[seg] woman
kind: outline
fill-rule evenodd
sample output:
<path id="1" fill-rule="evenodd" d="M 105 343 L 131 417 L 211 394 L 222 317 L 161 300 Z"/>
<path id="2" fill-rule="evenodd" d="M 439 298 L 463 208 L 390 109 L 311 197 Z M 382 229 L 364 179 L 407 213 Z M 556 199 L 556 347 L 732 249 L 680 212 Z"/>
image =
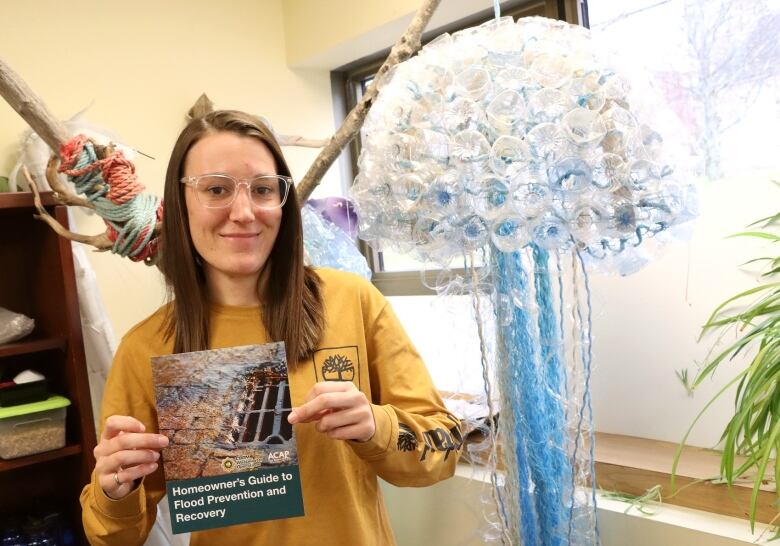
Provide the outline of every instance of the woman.
<path id="1" fill-rule="evenodd" d="M 173 301 L 130 330 L 120 344 L 106 386 L 102 409 L 103 423 L 92 480 L 81 493 L 85 531 L 92 544 L 141 545 L 151 528 L 165 485 L 158 454 L 169 440 L 158 432 L 150 359 L 157 355 L 279 341 L 285 341 L 294 410 L 288 419 L 295 427 L 306 516 L 235 526 L 194 533 L 191 544 L 298 544 L 381 545 L 394 543 L 376 477 L 401 486 L 424 486 L 452 476 L 461 442 L 458 420 L 448 414 L 419 357 L 385 299 L 370 283 L 352 274 L 304 266 L 300 212 L 290 173 L 274 135 L 256 118 L 236 111 L 218 111 L 189 123 L 174 146 L 166 177 L 162 268 Z M 355 365 L 349 381 L 323 381 L 322 359 L 340 352 Z"/>

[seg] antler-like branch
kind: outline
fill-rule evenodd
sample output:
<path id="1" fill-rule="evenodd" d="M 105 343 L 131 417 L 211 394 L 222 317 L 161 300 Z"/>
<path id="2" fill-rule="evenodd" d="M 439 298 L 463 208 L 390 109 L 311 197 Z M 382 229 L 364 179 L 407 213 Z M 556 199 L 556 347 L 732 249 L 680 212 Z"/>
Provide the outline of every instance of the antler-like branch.
<path id="1" fill-rule="evenodd" d="M 87 199 L 79 196 L 72 192 L 67 185 L 62 183 L 58 175 L 57 170 L 58 160 L 56 156 L 52 156 L 47 165 L 46 174 L 46 178 L 50 186 L 54 192 L 54 197 L 63 204 L 67 205 L 71 205 L 94 209 L 94 205 Z M 25 175 L 28 180 L 29 183 L 29 177 Z"/>
<path id="2" fill-rule="evenodd" d="M 107 232 L 92 236 L 73 232 L 66 229 L 52 217 L 48 213 L 43 206 L 34 176 L 29 172 L 26 166 L 22 166 L 23 173 L 34 195 L 34 203 L 38 213 L 35 218 L 45 222 L 60 236 L 70 240 L 90 245 L 102 252 L 109 250 L 113 247 L 113 243 L 109 238 Z"/>
<path id="3" fill-rule="evenodd" d="M 69 134 L 63 123 L 51 113 L 43 102 L 29 87 L 4 61 L 0 58 L 0 94 L 19 114 L 52 150 L 57 153 L 61 145 L 68 140 Z M 36 182 L 25 166 L 22 171 L 35 196 L 34 201 L 38 213 L 37 218 L 45 222 L 59 235 L 67 239 L 91 245 L 100 251 L 109 250 L 114 244 L 109 240 L 107 231 L 99 235 L 93 236 L 75 233 L 66 229 L 47 213 L 41 202 Z M 88 200 L 76 195 L 65 185 L 61 183 L 56 171 L 56 160 L 54 156 L 49 162 L 46 173 L 47 180 L 54 191 L 55 198 L 63 204 L 80 206 L 95 209 Z"/>
<path id="4" fill-rule="evenodd" d="M 383 78 L 391 67 L 406 60 L 419 50 L 421 43 L 421 36 L 431 17 L 442 0 L 426 0 L 419 9 L 406 31 L 392 48 L 390 54 L 378 71 L 376 77 L 359 102 L 349 113 L 340 128 L 329 140 L 327 145 L 320 153 L 298 186 L 297 191 L 299 201 L 302 206 L 320 182 L 325 173 L 338 156 L 343 148 L 352 140 L 359 130 L 378 93 L 379 86 L 383 84 Z"/>
<path id="5" fill-rule="evenodd" d="M 277 141 L 282 146 L 291 146 L 315 148 L 323 148 L 328 143 L 328 139 L 310 139 L 295 135 L 276 134 Z M 189 110 L 187 114 L 187 119 L 190 120 L 202 117 L 214 110 L 214 104 L 204 92 Z"/>

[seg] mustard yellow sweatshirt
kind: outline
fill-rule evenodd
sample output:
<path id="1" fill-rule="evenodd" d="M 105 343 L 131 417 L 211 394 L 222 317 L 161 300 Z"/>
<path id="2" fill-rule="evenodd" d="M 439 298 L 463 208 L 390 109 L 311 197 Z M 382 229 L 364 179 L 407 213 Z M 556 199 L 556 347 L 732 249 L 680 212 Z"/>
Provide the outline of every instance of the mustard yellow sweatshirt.
<path id="1" fill-rule="evenodd" d="M 229 527 L 193 533 L 191 545 L 326 545 L 351 546 L 390 545 L 394 542 L 376 476 L 398 486 L 427 486 L 453 475 L 462 442 L 458 420 L 448 413 L 423 363 L 387 301 L 372 284 L 353 274 L 320 268 L 327 325 L 319 347 L 310 358 L 289 371 L 293 407 L 300 405 L 315 382 L 326 380 L 350 380 L 370 399 L 377 429 L 372 439 L 363 443 L 334 440 L 316 431 L 313 423 L 295 425 L 305 516 Z M 158 432 L 150 358 L 172 353 L 172 341 L 164 341 L 161 333 L 165 307 L 128 331 L 117 351 L 105 390 L 100 421 L 113 414 L 131 415 L 143 422 L 148 432 Z M 156 506 L 166 491 L 162 465 L 156 472 L 146 477 L 138 488 L 120 501 L 107 497 L 93 477 L 81 494 L 84 530 L 92 545 L 141 546 L 155 521 Z M 270 342 L 260 320 L 259 309 L 212 305 L 210 338 L 212 349 Z M 338 371 L 324 363 L 328 363 L 350 361 Z"/>

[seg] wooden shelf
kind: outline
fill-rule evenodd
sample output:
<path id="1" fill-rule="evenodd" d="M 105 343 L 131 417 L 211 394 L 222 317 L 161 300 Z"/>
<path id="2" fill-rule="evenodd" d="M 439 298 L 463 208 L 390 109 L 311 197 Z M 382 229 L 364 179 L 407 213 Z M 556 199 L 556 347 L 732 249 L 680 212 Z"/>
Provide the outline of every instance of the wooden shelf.
<path id="1" fill-rule="evenodd" d="M 8 192 L 4 193 L 0 193 L 0 209 L 27 208 L 34 208 L 34 203 L 33 194 L 30 192 Z M 54 206 L 59 204 L 55 199 L 52 191 L 41 191 L 41 201 L 44 206 Z"/>
<path id="2" fill-rule="evenodd" d="M 640 496 L 656 485 L 661 485 L 663 502 L 729 516 L 747 519 L 753 482 L 748 478 L 730 488 L 724 484 L 710 481 L 720 473 L 720 453 L 713 450 L 689 446 L 683 449 L 676 477 L 676 490 L 672 491 L 670 482 L 672 465 L 678 444 L 670 442 L 612 434 L 596 433 L 595 456 L 595 473 L 597 488 Z M 775 502 L 777 497 L 772 487 L 762 486 L 759 491 L 756 521 L 770 524 L 776 517 L 778 512 Z"/>
<path id="3" fill-rule="evenodd" d="M 16 459 L 6 460 L 0 459 L 0 472 L 7 471 L 61 458 L 77 455 L 82 452 L 82 447 L 77 444 L 73 445 L 68 445 L 60 449 L 45 452 Z"/>
<path id="4" fill-rule="evenodd" d="M 93 453 L 96 441 L 78 303 L 78 295 L 70 240 L 60 238 L 44 223 L 36 220 L 32 193 L 23 192 L 0 194 L 0 233 L 12 234 L 0 240 L 0 264 L 10 264 L 3 273 L 0 285 L 0 305 L 35 319 L 36 331 L 30 336 L 13 343 L 0 346 L 0 361 L 0 371 L 44 367 L 51 392 L 57 392 L 70 400 L 66 420 L 68 445 L 61 449 L 6 461 L 0 460 L 0 513 L 23 512 L 32 507 L 56 485 L 53 495 L 57 498 L 58 509 L 67 515 L 69 526 L 77 533 L 76 543 L 87 546 L 87 540 L 81 531 L 79 494 L 89 479 L 95 463 Z M 41 201 L 54 219 L 67 228 L 68 223 L 67 207 L 58 205 L 51 192 L 43 192 Z"/>
<path id="5" fill-rule="evenodd" d="M 66 346 L 66 339 L 58 337 L 44 337 L 40 338 L 24 339 L 16 342 L 0 345 L 0 358 L 10 356 L 26 354 L 51 350 L 65 350 Z"/>

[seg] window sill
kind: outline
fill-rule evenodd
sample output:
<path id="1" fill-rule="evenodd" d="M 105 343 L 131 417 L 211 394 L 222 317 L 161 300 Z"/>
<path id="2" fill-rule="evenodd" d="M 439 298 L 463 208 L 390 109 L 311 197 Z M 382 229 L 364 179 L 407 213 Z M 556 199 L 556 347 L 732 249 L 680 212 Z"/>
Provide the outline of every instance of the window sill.
<path id="1" fill-rule="evenodd" d="M 596 433 L 595 466 L 596 483 L 599 489 L 639 495 L 656 485 L 662 485 L 661 495 L 665 503 L 744 519 L 748 518 L 752 486 L 749 480 L 730 488 L 724 484 L 719 484 L 703 481 L 719 475 L 720 454 L 714 450 L 692 447 L 684 448 L 677 471 L 675 482 L 677 493 L 673 496 L 670 483 L 672 465 L 678 444 L 674 443 L 614 434 Z M 779 512 L 775 506 L 776 496 L 774 486 L 764 485 L 759 493 L 756 517 L 757 522 L 770 523 Z"/>

